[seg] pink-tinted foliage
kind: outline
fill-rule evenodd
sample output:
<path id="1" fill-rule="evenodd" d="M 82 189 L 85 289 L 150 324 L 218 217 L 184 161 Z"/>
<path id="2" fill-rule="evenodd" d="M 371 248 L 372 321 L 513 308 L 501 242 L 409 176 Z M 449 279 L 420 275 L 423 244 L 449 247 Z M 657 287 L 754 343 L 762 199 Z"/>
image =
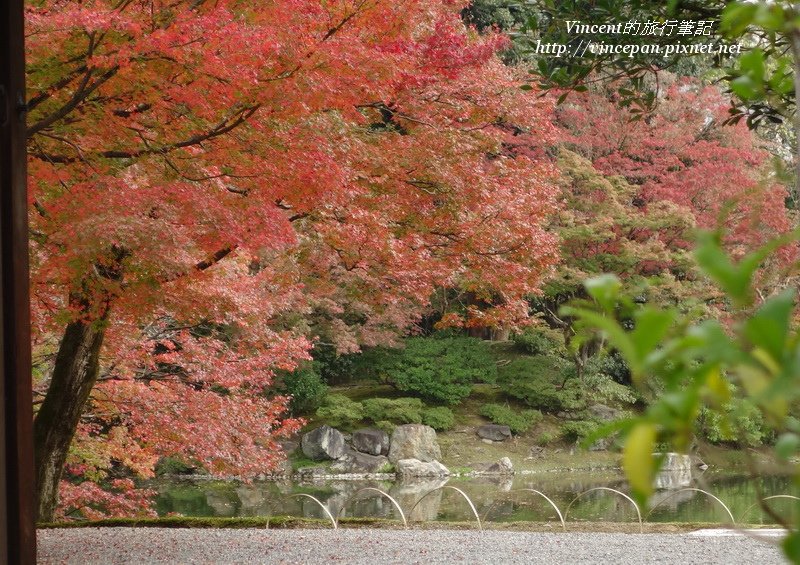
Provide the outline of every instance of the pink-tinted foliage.
<path id="1" fill-rule="evenodd" d="M 312 342 L 320 334 L 334 340 L 340 352 L 391 341 L 420 318 L 436 288 L 454 288 L 483 297 L 486 307 L 449 321 L 454 324 L 514 324 L 525 318 L 524 297 L 537 289 L 557 261 L 557 240 L 544 226 L 557 205 L 552 168 L 537 152 L 504 152 L 510 122 L 545 141 L 555 135 L 543 102 L 518 90 L 519 79 L 494 56 L 507 40 L 496 34 L 479 36 L 461 24 L 459 2 L 361 0 L 260 2 L 232 0 L 201 2 L 47 0 L 27 9 L 28 84 L 31 98 L 29 154 L 35 342 L 42 373 L 36 390 L 46 392 L 53 351 L 68 322 L 81 320 L 105 327 L 99 377 L 74 440 L 62 494 L 64 512 L 133 514 L 145 496 L 110 482 L 120 475 L 149 478 L 160 456 L 178 456 L 217 475 L 251 477 L 274 470 L 283 458 L 276 440 L 297 430 L 301 422 L 285 417 L 286 399 L 269 393 L 275 369 L 291 370 L 308 357 Z"/>

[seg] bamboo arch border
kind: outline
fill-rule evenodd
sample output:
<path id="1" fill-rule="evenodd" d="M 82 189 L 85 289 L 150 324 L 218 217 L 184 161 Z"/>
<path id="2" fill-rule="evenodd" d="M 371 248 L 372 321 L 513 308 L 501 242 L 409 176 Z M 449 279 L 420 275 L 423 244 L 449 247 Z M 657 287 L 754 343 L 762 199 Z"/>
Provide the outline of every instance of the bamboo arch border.
<path id="1" fill-rule="evenodd" d="M 340 519 L 342 512 L 346 509 L 347 505 L 360 493 L 366 491 L 373 491 L 378 493 L 389 500 L 397 510 L 403 523 L 404 528 L 408 530 L 408 525 L 406 517 L 401 507 L 397 501 L 385 491 L 374 487 L 365 487 L 358 490 L 347 499 L 337 514 L 337 524 Z"/>
<path id="2" fill-rule="evenodd" d="M 321 507 L 330 520 L 334 529 L 338 528 L 337 522 L 334 518 L 327 506 L 315 497 L 309 494 L 301 493 L 296 493 L 298 494 L 289 495 L 289 498 L 298 498 L 303 497 L 308 498 L 312 500 Z"/>
<path id="3" fill-rule="evenodd" d="M 608 491 L 621 496 L 628 500 L 634 507 L 636 511 L 640 528 L 640 533 L 643 533 L 643 523 L 641 513 L 638 505 L 634 500 L 624 493 L 616 489 L 608 487 L 594 487 L 578 494 L 570 503 L 564 513 L 564 520 L 566 521 L 567 516 L 570 509 L 575 502 L 584 495 L 594 491 Z"/>
<path id="4" fill-rule="evenodd" d="M 687 487 L 675 491 L 665 498 L 660 501 L 650 509 L 645 519 L 649 518 L 649 517 L 656 508 L 665 502 L 676 496 L 682 492 L 686 492 L 690 491 L 699 492 L 714 500 L 724 508 L 731 520 L 731 524 L 736 524 L 734 517 L 728 506 L 720 499 L 711 493 L 701 489 L 691 487 Z"/>
<path id="5" fill-rule="evenodd" d="M 558 506 L 546 495 L 542 492 L 535 489 L 524 488 L 522 489 L 514 489 L 507 492 L 507 494 L 510 494 L 518 492 L 532 492 L 544 498 L 552 507 L 556 512 L 561 523 L 563 531 L 566 531 L 566 527 L 565 520 Z M 495 501 L 483 515 L 483 521 L 485 522 L 488 515 L 500 501 Z"/>
<path id="6" fill-rule="evenodd" d="M 483 526 L 480 517 L 474 504 L 464 491 L 456 487 L 448 485 L 444 485 L 444 486 L 436 488 L 428 492 L 418 499 L 411 508 L 408 513 L 410 516 L 419 503 L 428 496 L 438 491 L 447 489 L 456 491 L 467 501 L 476 519 L 480 531 L 483 531 Z"/>
<path id="7" fill-rule="evenodd" d="M 526 488 L 510 490 L 507 494 L 518 492 L 531 492 L 544 498 L 556 512 L 562 525 L 562 529 L 566 532 L 566 522 L 569 511 L 575 502 L 588 493 L 598 491 L 608 491 L 623 497 L 631 503 L 636 511 L 640 529 L 643 534 L 643 521 L 639 506 L 633 499 L 621 491 L 608 487 L 594 487 L 580 493 L 572 499 L 563 514 L 553 500 L 542 492 L 535 489 Z M 334 518 L 328 507 L 317 498 L 309 494 L 303 493 L 288 495 L 289 498 L 308 498 L 315 502 L 324 512 L 331 522 L 333 529 L 338 529 L 338 520 L 346 507 L 359 493 L 366 491 L 374 491 L 389 499 L 399 514 L 405 529 L 409 529 L 406 515 L 399 503 L 385 491 L 374 487 L 365 487 L 358 490 L 350 496 Z M 467 494 L 460 488 L 448 485 L 444 485 L 427 492 L 414 503 L 408 513 L 409 517 L 418 505 L 427 497 L 435 492 L 447 489 L 456 491 L 465 499 L 476 519 L 479 530 L 483 532 L 483 523 L 488 515 L 500 501 L 496 501 L 487 509 L 482 520 L 474 504 Z M 698 488 L 688 487 L 673 492 L 650 509 L 644 519 L 647 520 L 656 508 L 682 492 L 699 492 L 716 501 L 727 513 L 731 520 L 732 525 L 737 524 L 730 509 L 721 499 L 709 492 Z M 800 501 L 800 497 L 792 495 L 780 494 L 766 497 L 761 500 L 790 499 Z M 743 512 L 740 519 L 744 519 L 747 514 L 760 503 L 754 503 Z M 269 520 L 265 527 L 269 528 Z"/>
<path id="8" fill-rule="evenodd" d="M 761 499 L 762 502 L 775 499 L 787 499 L 800 500 L 800 497 L 789 495 L 782 494 L 780 495 L 774 495 L 766 497 Z M 743 520 L 749 511 L 760 504 L 758 502 L 751 505 L 747 508 L 745 510 L 740 517 L 740 520 Z"/>

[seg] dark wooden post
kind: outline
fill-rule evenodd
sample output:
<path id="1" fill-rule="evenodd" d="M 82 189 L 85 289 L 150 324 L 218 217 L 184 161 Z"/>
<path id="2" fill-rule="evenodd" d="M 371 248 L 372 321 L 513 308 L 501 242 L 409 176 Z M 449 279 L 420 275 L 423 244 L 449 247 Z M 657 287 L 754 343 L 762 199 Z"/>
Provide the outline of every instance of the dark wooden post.
<path id="1" fill-rule="evenodd" d="M 0 294 L 2 301 L 0 308 L 0 399 L 0 558 L 0 563 L 35 564 L 34 469 L 32 442 L 32 411 L 27 212 L 23 0 L 4 0 L 0 5 L 0 101 Z"/>

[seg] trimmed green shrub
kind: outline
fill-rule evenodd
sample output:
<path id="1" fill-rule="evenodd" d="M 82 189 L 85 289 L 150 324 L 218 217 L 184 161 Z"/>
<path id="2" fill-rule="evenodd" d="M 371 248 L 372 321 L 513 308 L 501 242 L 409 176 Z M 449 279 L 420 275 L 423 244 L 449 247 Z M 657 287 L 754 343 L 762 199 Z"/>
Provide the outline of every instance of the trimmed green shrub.
<path id="1" fill-rule="evenodd" d="M 555 330 L 549 328 L 536 326 L 527 328 L 523 331 L 514 335 L 512 338 L 516 348 L 520 351 L 531 355 L 562 356 L 566 355 L 566 349 L 564 345 L 564 339 L 561 333 Z"/>
<path id="2" fill-rule="evenodd" d="M 317 371 L 316 363 L 300 367 L 293 372 L 284 374 L 283 379 L 284 386 L 280 391 L 292 396 L 290 407 L 293 414 L 310 412 L 318 408 L 324 401 L 328 388 Z"/>
<path id="3" fill-rule="evenodd" d="M 450 408 L 444 407 L 432 407 L 424 410 L 422 414 L 422 423 L 431 427 L 438 431 L 445 431 L 453 428 L 455 420 L 454 414 Z"/>
<path id="4" fill-rule="evenodd" d="M 399 398 L 395 399 L 379 398 L 372 398 L 363 400 L 364 418 L 377 423 L 383 421 L 390 422 L 396 425 L 414 423 L 422 423 L 423 419 L 423 402 L 417 398 Z"/>
<path id="5" fill-rule="evenodd" d="M 487 418 L 495 424 L 508 426 L 514 434 L 522 434 L 532 427 L 539 423 L 543 417 L 541 412 L 537 410 L 515 410 L 507 406 L 499 404 L 484 404 L 480 410 L 480 414 Z"/>
<path id="6" fill-rule="evenodd" d="M 391 422 L 385 420 L 374 422 L 374 426 L 390 435 L 397 426 L 397 425 Z"/>
<path id="7" fill-rule="evenodd" d="M 547 412 L 557 412 L 563 410 L 573 410 L 582 408 L 585 404 L 582 398 L 580 387 L 569 381 L 561 388 L 562 372 L 569 367 L 569 363 L 565 360 L 550 356 L 532 356 L 517 359 L 501 369 L 499 380 L 501 388 L 504 393 L 523 402 L 529 406 Z"/>
<path id="8" fill-rule="evenodd" d="M 317 418 L 334 427 L 352 428 L 363 421 L 371 421 L 376 427 L 390 433 L 397 425 L 423 423 L 441 431 L 451 429 L 454 423 L 454 415 L 448 407 L 435 407 L 427 408 L 419 398 L 406 397 L 393 399 L 389 398 L 374 398 L 366 399 L 361 402 L 356 402 L 343 395 L 334 394 L 329 396 L 317 411 Z"/>
<path id="9" fill-rule="evenodd" d="M 315 412 L 318 418 L 325 421 L 329 425 L 335 427 L 351 427 L 360 421 L 364 419 L 365 411 L 362 403 L 354 401 L 344 395 L 332 394 L 327 397 L 320 408 Z"/>
<path id="10" fill-rule="evenodd" d="M 481 340 L 472 337 L 416 337 L 405 340 L 405 349 L 394 352 L 384 365 L 385 380 L 400 390 L 433 402 L 454 405 L 459 403 L 470 394 L 473 382 L 495 382 L 497 373 L 496 364 L 487 345 Z"/>
<path id="11" fill-rule="evenodd" d="M 598 429 L 599 425 L 595 422 L 589 421 L 567 421 L 561 427 L 561 436 L 567 441 L 572 443 L 582 441 L 589 435 Z"/>
<path id="12" fill-rule="evenodd" d="M 635 390 L 616 381 L 609 375 L 602 372 L 589 372 L 584 376 L 582 384 L 584 389 L 591 392 L 595 401 L 617 401 L 632 404 L 636 403 L 639 397 L 636 393 Z"/>

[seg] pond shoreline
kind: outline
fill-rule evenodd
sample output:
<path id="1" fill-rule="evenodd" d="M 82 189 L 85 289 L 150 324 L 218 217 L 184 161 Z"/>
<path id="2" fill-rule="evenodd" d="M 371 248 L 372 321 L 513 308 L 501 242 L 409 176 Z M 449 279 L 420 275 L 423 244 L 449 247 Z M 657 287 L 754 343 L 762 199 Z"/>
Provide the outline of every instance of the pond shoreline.
<path id="1" fill-rule="evenodd" d="M 548 455 L 566 455 L 560 448 L 551 452 L 544 452 L 534 465 L 515 465 L 510 472 L 502 473 L 487 471 L 470 467 L 459 466 L 456 462 L 445 458 L 442 462 L 450 471 L 448 475 L 443 475 L 442 478 L 499 478 L 520 475 L 533 475 L 549 473 L 584 472 L 622 472 L 620 460 L 621 454 L 610 452 L 591 452 L 579 451 L 569 454 L 569 463 L 560 458 L 548 463 Z M 314 465 L 306 465 L 280 473 L 262 474 L 253 479 L 232 475 L 224 476 L 196 473 L 165 473 L 158 476 L 158 480 L 164 480 L 210 482 L 219 481 L 260 482 L 276 482 L 291 481 L 303 483 L 307 482 L 328 481 L 358 481 L 362 480 L 385 481 L 401 481 L 401 476 L 397 472 L 353 473 L 341 473 L 331 472 L 328 468 L 332 461 L 321 461 Z"/>
<path id="2" fill-rule="evenodd" d="M 280 482 L 291 481 L 299 483 L 311 483 L 321 481 L 401 481 L 400 475 L 396 473 L 321 473 L 312 475 L 298 472 L 292 474 L 270 475 L 259 476 L 256 481 L 248 481 L 238 476 L 227 476 L 223 477 L 205 474 L 165 474 L 160 476 L 158 480 L 192 481 L 205 482 L 226 481 L 249 482 Z M 549 473 L 572 472 L 623 471 L 619 465 L 593 465 L 591 466 L 565 467 L 556 467 L 545 469 L 521 469 L 505 474 L 473 470 L 465 472 L 453 472 L 441 478 L 500 478 L 518 475 L 533 475 Z"/>
<path id="3" fill-rule="evenodd" d="M 329 520 L 289 516 L 251 517 L 217 517 L 203 518 L 178 516 L 155 518 L 115 518 L 96 520 L 45 523 L 36 525 L 38 529 L 127 528 L 189 528 L 250 529 L 254 528 L 271 529 L 332 529 Z M 615 533 L 638 534 L 685 533 L 703 530 L 716 530 L 720 528 L 720 523 L 698 522 L 645 522 L 640 526 L 637 522 L 580 521 L 568 523 L 567 532 L 562 532 L 557 522 L 543 522 L 523 521 L 519 522 L 483 522 L 483 529 L 489 531 Z M 396 520 L 372 518 L 342 517 L 337 521 L 338 529 L 358 529 L 362 528 L 404 530 L 403 524 Z M 477 530 L 476 522 L 444 521 L 412 522 L 409 529 L 416 530 Z M 773 530 L 778 524 L 738 524 L 739 528 Z"/>

